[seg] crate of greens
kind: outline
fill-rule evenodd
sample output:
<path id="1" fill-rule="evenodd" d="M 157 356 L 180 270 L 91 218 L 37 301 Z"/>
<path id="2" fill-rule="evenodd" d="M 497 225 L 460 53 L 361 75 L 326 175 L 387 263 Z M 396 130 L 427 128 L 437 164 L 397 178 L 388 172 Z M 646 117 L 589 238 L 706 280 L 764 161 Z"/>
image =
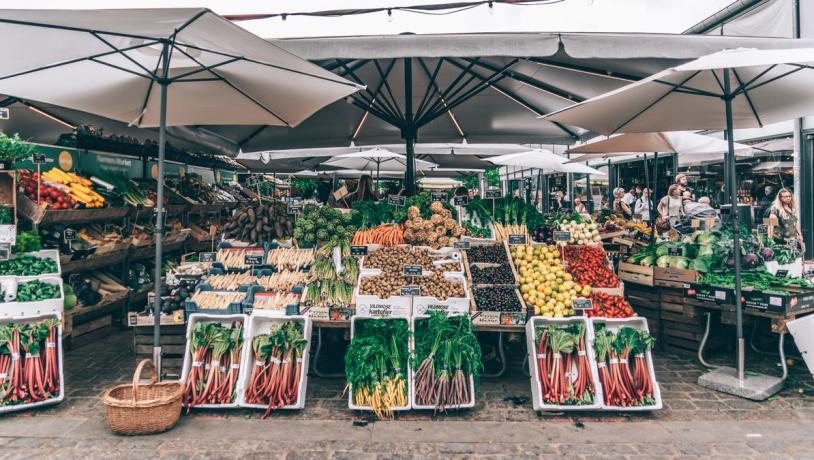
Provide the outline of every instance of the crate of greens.
<path id="1" fill-rule="evenodd" d="M 9 259 L 4 261 L 0 261 L 0 276 L 37 277 L 42 275 L 61 276 L 61 271 L 59 261 L 59 251 L 52 249 L 46 249 L 20 254 L 15 254 Z"/>
<path id="2" fill-rule="evenodd" d="M 0 309 L 0 318 L 11 318 L 41 315 L 63 311 L 64 303 L 64 293 L 61 277 L 43 277 L 39 279 L 17 280 L 13 283 L 2 283 L 2 297 L 5 301 Z"/>
<path id="3" fill-rule="evenodd" d="M 594 332 L 593 346 L 595 353 L 599 378 L 599 386 L 602 390 L 602 409 L 616 411 L 654 411 L 662 408 L 662 401 L 660 389 L 656 380 L 651 352 L 655 339 L 650 335 L 646 318 L 638 317 L 622 319 L 591 318 L 589 321 Z"/>
<path id="4" fill-rule="evenodd" d="M 533 316 L 526 325 L 526 339 L 530 366 L 529 368 L 534 410 L 572 411 L 585 410 L 599 410 L 602 406 L 602 395 L 593 347 L 593 329 L 585 317 L 557 318 L 545 318 L 541 316 Z"/>
<path id="5" fill-rule="evenodd" d="M 412 405 L 412 409 L 425 409 L 443 412 L 447 410 L 471 408 L 475 406 L 475 382 L 479 377 L 482 367 L 482 352 L 469 316 L 449 316 L 443 313 L 433 312 L 427 315 L 413 317 L 414 344 Z"/>
<path id="6" fill-rule="evenodd" d="M 312 325 L 310 318 L 303 316 L 276 317 L 257 310 L 249 318 L 246 337 L 247 345 L 244 349 L 242 362 L 239 403 L 241 407 L 265 410 L 264 417 L 274 410 L 302 409 L 305 405 L 310 344 Z"/>
<path id="7" fill-rule="evenodd" d="M 396 411 L 410 410 L 413 386 L 409 359 L 411 351 L 410 347 L 411 323 L 409 318 L 386 318 L 378 319 L 353 316 L 351 322 L 351 341 L 345 356 L 345 372 L 347 386 L 349 409 L 371 411 L 380 419 L 392 419 Z"/>

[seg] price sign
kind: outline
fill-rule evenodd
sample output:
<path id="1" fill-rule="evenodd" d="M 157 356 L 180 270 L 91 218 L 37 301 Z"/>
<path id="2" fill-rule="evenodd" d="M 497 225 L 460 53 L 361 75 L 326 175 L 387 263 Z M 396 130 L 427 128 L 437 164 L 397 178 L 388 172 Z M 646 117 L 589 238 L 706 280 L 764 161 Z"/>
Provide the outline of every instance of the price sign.
<path id="1" fill-rule="evenodd" d="M 147 305 L 151 310 L 155 302 L 156 297 L 155 292 L 149 292 L 147 296 Z"/>
<path id="2" fill-rule="evenodd" d="M 447 201 L 447 194 L 444 192 L 431 192 L 431 201 L 434 202 L 443 202 Z"/>
<path id="3" fill-rule="evenodd" d="M 484 195 L 486 200 L 487 199 L 500 199 L 502 196 L 502 190 L 498 189 L 489 189 L 491 190 L 486 190 Z"/>
<path id="4" fill-rule="evenodd" d="M 760 235 L 768 235 L 769 226 L 765 224 L 758 224 L 757 227 L 757 233 Z"/>
<path id="5" fill-rule="evenodd" d="M 406 201 L 404 196 L 396 195 L 388 195 L 388 204 L 396 206 L 404 206 Z"/>
<path id="6" fill-rule="evenodd" d="M 365 245 L 354 245 L 350 247 L 350 252 L 352 256 L 366 256 L 368 253 L 368 247 Z"/>
<path id="7" fill-rule="evenodd" d="M 35 164 L 45 164 L 46 162 L 46 155 L 42 153 L 36 153 L 32 154 L 32 162 Z"/>
<path id="8" fill-rule="evenodd" d="M 63 236 L 65 241 L 68 242 L 73 241 L 77 239 L 77 235 L 75 230 L 66 228 L 63 232 Z"/>
<path id="9" fill-rule="evenodd" d="M 683 248 L 681 247 L 671 247 L 669 248 L 668 249 L 668 255 L 671 256 L 679 256 L 679 257 L 683 256 Z"/>
<path id="10" fill-rule="evenodd" d="M 216 260 L 216 253 L 214 252 L 200 252 L 199 255 L 199 261 L 202 262 L 215 262 Z"/>
<path id="11" fill-rule="evenodd" d="M 788 275 L 788 270 L 780 269 L 776 271 L 775 276 L 777 278 L 786 278 Z"/>
<path id="12" fill-rule="evenodd" d="M 554 231 L 553 234 L 553 240 L 559 242 L 567 242 L 571 240 L 571 233 L 567 231 Z"/>
<path id="13" fill-rule="evenodd" d="M 572 308 L 575 310 L 592 310 L 593 306 L 592 299 L 586 298 L 574 298 L 572 301 Z"/>
<path id="14" fill-rule="evenodd" d="M 423 276 L 423 269 L 421 265 L 416 265 L 405 264 L 403 267 L 403 276 Z"/>
<path id="15" fill-rule="evenodd" d="M 247 254 L 245 255 L 244 256 L 244 265 L 259 265 L 263 264 L 263 255 L 261 254 Z"/>
<path id="16" fill-rule="evenodd" d="M 288 214 L 298 214 L 302 213 L 303 208 L 303 204 L 301 203 L 289 203 L 288 206 Z"/>
<path id="17" fill-rule="evenodd" d="M 9 243 L 0 243 L 0 260 L 7 260 L 10 258 L 11 252 L 11 244 Z"/>
<path id="18" fill-rule="evenodd" d="M 402 286 L 400 289 L 400 295 L 403 296 L 420 296 L 420 286 Z"/>
<path id="19" fill-rule="evenodd" d="M 512 234 L 508 235 L 508 243 L 511 245 L 522 245 L 526 244 L 526 235 L 522 234 Z"/>
<path id="20" fill-rule="evenodd" d="M 9 170 L 13 169 L 13 164 L 9 162 L 4 161 L 0 161 L 0 170 Z"/>
<path id="21" fill-rule="evenodd" d="M 467 196 L 455 196 L 453 202 L 455 207 L 456 206 L 466 206 L 468 203 L 469 197 Z"/>
<path id="22" fill-rule="evenodd" d="M 453 243 L 453 247 L 456 249 L 461 249 L 466 250 L 470 249 L 470 245 L 471 246 L 469 241 L 457 241 Z"/>

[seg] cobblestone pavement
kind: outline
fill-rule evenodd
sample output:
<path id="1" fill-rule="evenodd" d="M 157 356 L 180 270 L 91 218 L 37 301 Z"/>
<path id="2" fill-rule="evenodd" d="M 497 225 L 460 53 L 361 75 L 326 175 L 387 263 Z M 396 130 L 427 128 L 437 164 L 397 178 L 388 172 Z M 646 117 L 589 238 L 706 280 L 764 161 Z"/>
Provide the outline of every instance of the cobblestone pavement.
<path id="1" fill-rule="evenodd" d="M 801 361 L 792 366 L 787 388 L 770 400 L 758 403 L 707 390 L 694 384 L 703 369 L 694 358 L 655 352 L 656 374 L 662 390 L 664 409 L 656 413 L 622 414 L 582 413 L 536 413 L 531 409 L 529 379 L 522 367 L 523 342 L 508 342 L 509 369 L 502 378 L 482 378 L 474 410 L 440 415 L 424 412 L 401 413 L 394 422 L 367 422 L 365 415 L 347 410 L 347 399 L 342 397 L 344 380 L 310 376 L 305 410 L 279 412 L 262 421 L 258 410 L 194 411 L 170 432 L 154 436 L 129 438 L 112 435 L 107 428 L 100 396 L 106 388 L 130 381 L 135 364 L 130 333 L 119 332 L 90 346 L 66 353 L 66 399 L 60 405 L 4 416 L 0 421 L 0 458 L 224 458 L 471 458 L 475 457 L 504 458 L 739 458 L 814 458 L 814 446 L 809 437 L 814 428 L 814 384 Z M 326 342 L 327 353 L 320 364 L 324 372 L 341 363 L 342 341 Z M 769 360 L 750 356 L 749 368 L 778 375 L 780 369 Z M 723 355 L 711 361 L 725 363 Z"/>

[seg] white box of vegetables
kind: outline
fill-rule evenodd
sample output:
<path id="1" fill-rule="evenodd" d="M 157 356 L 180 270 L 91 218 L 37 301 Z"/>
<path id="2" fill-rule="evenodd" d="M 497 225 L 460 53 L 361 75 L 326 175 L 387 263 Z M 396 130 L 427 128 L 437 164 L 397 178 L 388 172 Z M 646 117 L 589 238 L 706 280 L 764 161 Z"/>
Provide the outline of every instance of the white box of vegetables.
<path id="1" fill-rule="evenodd" d="M 603 407 L 602 390 L 598 375 L 593 344 L 593 327 L 586 317 L 550 318 L 545 318 L 541 316 L 534 316 L 529 319 L 526 325 L 526 337 L 528 353 L 530 379 L 532 390 L 532 402 L 534 411 L 575 411 L 598 410 Z M 547 328 L 551 324 L 560 328 L 580 323 L 585 327 L 585 349 L 588 359 L 591 382 L 594 389 L 593 402 L 589 404 L 578 405 L 574 404 L 550 404 L 545 402 L 542 392 L 542 383 L 540 377 L 540 368 L 538 364 L 537 337 L 536 331 L 538 327 Z M 566 370 L 566 377 L 571 384 L 576 377 L 576 371 Z M 540 359 L 545 359 L 545 354 L 541 354 Z"/>
<path id="2" fill-rule="evenodd" d="M 191 351 L 191 345 L 194 326 L 199 323 L 221 323 L 225 325 L 229 325 L 236 322 L 242 323 L 244 331 L 243 334 L 244 339 L 241 353 L 241 357 L 243 356 L 247 345 L 246 340 L 246 328 L 248 316 L 241 314 L 232 314 L 228 315 L 216 314 L 195 313 L 190 315 L 187 322 L 186 341 L 185 351 L 181 377 L 180 381 L 185 385 L 190 374 L 193 359 Z M 196 408 L 221 409 L 239 408 L 238 403 L 242 390 L 240 386 L 242 366 L 238 375 L 238 382 L 236 386 L 236 396 L 234 402 L 227 404 L 200 404 L 193 406 Z M 205 363 L 205 369 L 209 369 L 209 363 Z"/>
<path id="3" fill-rule="evenodd" d="M 377 270 L 366 273 L 360 273 L 359 279 L 354 288 L 353 297 L 356 309 L 357 316 L 385 318 L 390 317 L 410 317 L 412 313 L 413 296 L 391 296 L 387 298 L 382 298 L 376 295 L 368 294 L 360 294 L 360 288 L 363 278 L 377 275 L 381 272 Z"/>
<path id="4" fill-rule="evenodd" d="M 464 275 L 460 273 L 446 272 L 444 276 L 449 282 L 462 284 L 465 295 L 464 297 L 451 297 L 441 300 L 434 296 L 413 296 L 413 315 L 424 315 L 431 311 L 435 311 L 442 312 L 453 315 L 465 314 L 469 312 L 471 298 L 469 294 L 468 286 Z"/>
<path id="5" fill-rule="evenodd" d="M 18 323 L 31 324 L 36 323 L 53 318 L 60 320 L 60 324 L 57 328 L 57 338 L 56 349 L 58 366 L 59 390 L 58 394 L 42 401 L 4 406 L 0 406 L 0 413 L 14 412 L 42 406 L 57 404 L 64 400 L 65 390 L 63 346 L 62 341 L 63 332 L 62 321 L 62 314 L 58 312 L 38 315 L 16 317 L 12 319 L 0 318 L 0 326 L 4 326 L 9 323 Z"/>
<path id="6" fill-rule="evenodd" d="M 279 408 L 278 410 L 290 410 L 301 409 L 305 407 L 312 328 L 312 322 L 309 317 L 300 315 L 283 317 L 268 314 L 266 311 L 256 310 L 249 318 L 244 337 L 244 347 L 241 360 L 241 367 L 238 385 L 238 403 L 240 407 L 266 410 L 268 406 L 261 404 L 254 404 L 246 402 L 246 391 L 249 387 L 256 359 L 252 345 L 254 338 L 262 334 L 269 334 L 279 325 L 285 322 L 292 321 L 301 323 L 304 337 L 307 342 L 303 350 L 300 365 L 300 376 L 296 403 Z"/>
<path id="7" fill-rule="evenodd" d="M 410 369 L 410 393 L 412 409 L 421 410 L 437 410 L 438 408 L 434 405 L 421 405 L 416 402 L 416 391 L 415 387 L 416 383 L 415 376 L 415 369 Z M 471 374 L 467 380 L 468 386 L 468 391 L 471 396 L 471 400 L 467 403 L 463 404 L 444 407 L 443 410 L 452 410 L 473 408 L 475 405 L 475 385 L 474 378 Z M 425 315 L 417 315 L 412 318 L 412 325 L 411 325 L 413 333 L 410 340 L 411 344 L 411 353 L 415 354 L 415 332 L 417 329 L 416 324 L 418 320 L 429 318 L 431 316 Z"/>
<path id="8" fill-rule="evenodd" d="M 653 411 L 662 409 L 663 405 L 660 389 L 655 375 L 652 354 L 649 349 L 643 353 L 645 361 L 653 389 L 653 394 L 654 404 L 650 405 L 630 406 L 620 406 L 610 405 L 603 401 L 602 410 L 615 411 Z M 622 327 L 628 327 L 637 330 L 644 331 L 649 333 L 647 319 L 642 317 L 631 317 L 622 319 L 600 318 L 590 318 L 589 320 L 592 336 L 595 337 L 595 326 L 602 323 L 610 332 L 617 333 Z"/>
<path id="9" fill-rule="evenodd" d="M 412 337 L 408 341 L 406 353 L 408 354 L 406 376 L 407 374 L 407 384 L 408 394 L 406 399 L 407 404 L 403 406 L 390 408 L 393 411 L 407 411 L 411 409 L 412 405 L 414 385 L 412 378 L 413 371 L 410 361 L 410 357 L 413 351 L 413 346 Z M 347 389 L 348 397 L 348 406 L 350 410 L 372 411 L 371 406 L 359 406 L 353 403 L 353 387 L 349 384 Z M 370 320 L 375 318 L 353 316 L 351 319 L 351 343 L 353 339 L 356 329 L 356 323 L 361 320 Z M 414 331 L 411 319 L 406 317 L 387 318 L 388 321 L 407 321 L 411 336 Z"/>
<path id="10" fill-rule="evenodd" d="M 35 277 L 3 277 L 0 288 L 4 295 L 7 290 L 12 290 L 15 294 L 15 300 L 10 302 L 3 302 L 0 311 L 0 318 L 9 318 L 32 317 L 52 313 L 62 313 L 64 306 L 64 293 L 62 279 L 57 276 L 39 276 Z M 56 286 L 57 297 L 33 301 L 17 301 L 20 288 L 24 283 L 29 283 L 31 282 L 38 282 L 51 285 Z"/>
<path id="11" fill-rule="evenodd" d="M 43 250 L 35 251 L 22 254 L 15 254 L 8 260 L 13 260 L 20 257 L 29 256 L 41 259 L 51 259 L 56 265 L 57 269 L 55 272 L 45 273 L 41 273 L 37 275 L 17 275 L 25 280 L 38 278 L 42 276 L 62 276 L 59 250 L 51 249 L 45 249 Z"/>

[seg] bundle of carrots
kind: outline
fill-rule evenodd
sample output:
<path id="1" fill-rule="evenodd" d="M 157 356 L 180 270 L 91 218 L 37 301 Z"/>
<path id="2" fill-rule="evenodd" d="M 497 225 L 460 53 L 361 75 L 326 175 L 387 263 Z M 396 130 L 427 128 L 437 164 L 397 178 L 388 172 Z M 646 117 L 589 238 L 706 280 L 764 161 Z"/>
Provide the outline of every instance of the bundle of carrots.
<path id="1" fill-rule="evenodd" d="M 308 342 L 303 334 L 302 324 L 295 321 L 287 321 L 270 333 L 255 336 L 252 340 L 252 347 L 254 364 L 248 386 L 245 391 L 246 403 L 267 405 L 264 419 L 273 410 L 296 404 L 299 397 L 299 387 L 305 370 L 303 366 L 303 354 Z"/>
<path id="2" fill-rule="evenodd" d="M 583 322 L 562 327 L 551 325 L 546 328 L 538 328 L 536 343 L 538 376 L 540 380 L 542 398 L 545 403 L 555 405 L 584 405 L 594 403 L 594 384 L 586 349 L 586 329 Z"/>
<path id="3" fill-rule="evenodd" d="M 0 328 L 0 388 L 0 405 L 33 403 L 46 400 L 58 396 L 61 384 L 60 380 L 57 347 L 57 337 L 60 321 L 55 318 L 32 324 L 10 323 Z"/>
<path id="4" fill-rule="evenodd" d="M 358 245 L 377 244 L 385 246 L 392 246 L 404 244 L 404 232 L 400 224 L 383 224 L 368 230 L 357 230 L 352 240 L 352 245 Z"/>
<path id="5" fill-rule="evenodd" d="M 229 404 L 234 402 L 236 397 L 236 388 L 240 365 L 240 358 L 243 342 L 243 324 L 237 321 L 229 326 L 218 323 L 199 322 L 193 326 L 192 336 L 190 340 L 190 349 L 192 362 L 186 381 L 183 397 L 183 403 L 188 412 L 195 406 L 203 404 Z"/>
<path id="6" fill-rule="evenodd" d="M 654 389 L 654 377 L 650 373 L 645 353 L 652 348 L 655 339 L 646 332 L 629 327 L 621 327 L 615 334 L 601 324 L 597 324 L 594 345 L 596 351 L 599 376 L 602 387 L 606 405 L 623 407 L 652 405 L 656 402 L 653 395 Z"/>

